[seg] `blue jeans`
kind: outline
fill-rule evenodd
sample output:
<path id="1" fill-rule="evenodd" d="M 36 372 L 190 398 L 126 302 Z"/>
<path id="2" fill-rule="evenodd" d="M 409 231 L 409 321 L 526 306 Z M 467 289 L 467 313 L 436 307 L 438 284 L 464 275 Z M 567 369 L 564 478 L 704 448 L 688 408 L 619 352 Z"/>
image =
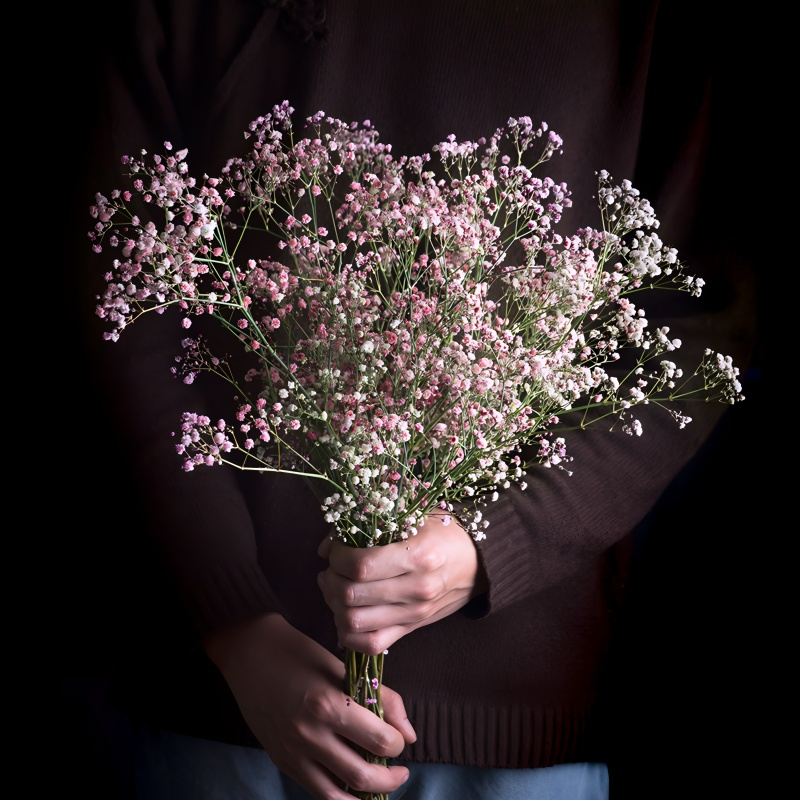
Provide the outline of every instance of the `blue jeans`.
<path id="1" fill-rule="evenodd" d="M 310 795 L 276 768 L 265 751 L 194 738 L 169 732 L 141 729 L 134 734 L 136 758 L 136 800 L 312 800 Z M 390 795 L 390 800 L 554 800 L 609 800 L 608 770 L 605 764 L 587 763 L 570 764 L 538 769 L 486 769 L 448 765 L 409 763 L 410 777 L 404 785 Z"/>

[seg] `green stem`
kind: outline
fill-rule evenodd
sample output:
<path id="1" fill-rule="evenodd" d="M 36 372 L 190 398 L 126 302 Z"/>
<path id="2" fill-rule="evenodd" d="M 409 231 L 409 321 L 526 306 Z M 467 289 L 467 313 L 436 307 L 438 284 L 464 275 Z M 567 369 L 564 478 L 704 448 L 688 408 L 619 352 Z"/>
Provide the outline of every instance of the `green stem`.
<path id="1" fill-rule="evenodd" d="M 384 653 L 372 656 L 345 649 L 345 685 L 348 696 L 359 705 L 363 706 L 383 719 L 384 715 L 380 694 L 384 662 Z M 385 757 L 375 755 L 364 748 L 356 746 L 357 751 L 364 759 L 371 763 L 387 766 L 387 761 Z M 350 790 L 351 794 L 361 800 L 388 800 L 388 794 Z"/>

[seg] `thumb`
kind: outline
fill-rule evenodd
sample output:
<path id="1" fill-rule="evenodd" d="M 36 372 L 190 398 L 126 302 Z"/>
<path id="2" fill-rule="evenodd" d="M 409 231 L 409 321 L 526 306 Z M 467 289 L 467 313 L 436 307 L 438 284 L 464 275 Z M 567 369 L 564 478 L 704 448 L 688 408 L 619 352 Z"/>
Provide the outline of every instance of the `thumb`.
<path id="1" fill-rule="evenodd" d="M 398 693 L 383 685 L 381 688 L 381 697 L 385 715 L 385 720 L 399 731 L 407 743 L 414 743 L 417 739 L 417 735 L 411 723 L 408 718 L 402 698 Z"/>
<path id="2" fill-rule="evenodd" d="M 332 540 L 330 536 L 325 536 L 318 548 L 317 552 L 320 557 L 326 559 L 329 557 L 331 550 L 332 544 Z"/>

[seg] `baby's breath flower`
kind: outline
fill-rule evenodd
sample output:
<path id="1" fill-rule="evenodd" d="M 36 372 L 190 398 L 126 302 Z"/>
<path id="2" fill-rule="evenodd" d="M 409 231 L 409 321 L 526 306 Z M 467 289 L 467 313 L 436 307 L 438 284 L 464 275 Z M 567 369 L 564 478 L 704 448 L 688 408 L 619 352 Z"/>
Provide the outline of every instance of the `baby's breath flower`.
<path id="1" fill-rule="evenodd" d="M 265 471 L 293 471 L 317 490 L 324 519 L 340 538 L 362 547 L 409 539 L 433 510 L 459 508 L 459 519 L 478 542 L 490 524 L 479 509 L 514 486 L 524 491 L 542 467 L 570 474 L 566 440 L 557 432 L 611 418 L 630 436 L 642 436 L 644 424 L 629 415 L 636 406 L 654 404 L 670 413 L 680 430 L 692 420 L 673 403 L 693 399 L 733 403 L 742 399 L 738 370 L 729 358 L 708 348 L 700 365 L 688 369 L 677 356 L 683 342 L 665 326 L 653 325 L 635 301 L 642 289 L 678 290 L 699 297 L 705 282 L 687 273 L 675 249 L 662 242 L 654 208 L 627 179 L 616 183 L 606 170 L 598 171 L 598 224 L 569 235 L 555 230 L 573 203 L 567 186 L 538 172 L 563 147 L 559 135 L 527 117 L 513 117 L 484 140 L 462 141 L 451 135 L 424 156 L 396 156 L 369 122 L 348 124 L 319 112 L 306 120 L 307 135 L 295 138 L 288 102 L 249 124 L 250 153 L 230 159 L 216 176 L 191 177 L 186 150 L 124 157 L 131 186 L 94 195 L 90 241 L 95 253 L 111 252 L 104 290 L 95 307 L 111 342 L 148 311 L 178 308 L 178 325 L 194 330 L 194 318 L 204 314 L 241 345 L 236 360 L 216 356 L 202 337 L 185 337 L 172 374 L 188 384 L 209 373 L 230 383 L 236 398 L 235 427 L 199 414 L 184 413 L 175 447 L 185 470 L 224 464 Z M 264 251 L 240 245 L 245 239 L 271 237 L 280 256 L 241 259 L 237 253 Z M 517 453 L 526 444 L 538 454 L 525 464 Z"/>

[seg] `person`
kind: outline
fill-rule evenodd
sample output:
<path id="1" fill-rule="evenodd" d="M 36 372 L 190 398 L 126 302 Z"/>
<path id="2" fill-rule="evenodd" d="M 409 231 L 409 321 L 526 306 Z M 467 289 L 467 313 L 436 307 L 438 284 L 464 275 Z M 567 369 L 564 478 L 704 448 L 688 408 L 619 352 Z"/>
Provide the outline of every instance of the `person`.
<path id="1" fill-rule="evenodd" d="M 451 796 L 608 800 L 610 720 L 604 690 L 614 684 L 613 646 L 620 625 L 637 529 L 713 433 L 726 408 L 713 404 L 691 407 L 692 423 L 681 431 L 667 415 L 647 411 L 642 439 L 599 430 L 570 437 L 574 474 L 539 470 L 525 493 L 509 488 L 488 510 L 487 539 L 477 543 L 457 526 L 426 525 L 411 543 L 357 551 L 334 541 L 305 483 L 285 474 L 245 474 L 226 467 L 183 473 L 170 434 L 186 407 L 211 408 L 223 397 L 209 381 L 184 386 L 169 374 L 181 335 L 169 314 L 135 325 L 115 344 L 104 342 L 93 309 L 105 269 L 83 239 L 76 292 L 88 364 L 99 398 L 92 423 L 102 464 L 114 464 L 114 491 L 103 495 L 101 515 L 121 538 L 115 570 L 134 558 L 120 651 L 109 690 L 111 703 L 128 718 L 136 768 L 122 780 L 134 798 L 345 799 L 343 784 L 405 800 L 442 800 Z M 96 116 L 80 182 L 86 198 L 121 185 L 121 155 L 160 151 L 164 140 L 188 149 L 192 172 L 213 174 L 242 144 L 246 123 L 288 98 L 300 119 L 320 110 L 344 120 L 370 120 L 399 153 L 422 153 L 449 135 L 476 139 L 518 113 L 545 120 L 564 138 L 564 152 L 547 167 L 570 187 L 575 205 L 566 216 L 578 226 L 595 220 L 595 174 L 599 168 L 632 180 L 657 210 L 663 235 L 709 287 L 701 300 L 679 308 L 673 323 L 689 350 L 696 339 L 746 364 L 753 347 L 750 257 L 726 220 L 732 177 L 725 176 L 715 145 L 731 118 L 723 72 L 729 54 L 685 3 L 471 3 L 441 2 L 367 3 L 356 0 L 228 0 L 208 3 L 143 1 L 103 10 L 95 56 Z M 383 693 L 385 720 L 344 700 L 341 646 L 388 654 Z M 389 768 L 365 764 L 353 743 L 390 758 Z"/>

